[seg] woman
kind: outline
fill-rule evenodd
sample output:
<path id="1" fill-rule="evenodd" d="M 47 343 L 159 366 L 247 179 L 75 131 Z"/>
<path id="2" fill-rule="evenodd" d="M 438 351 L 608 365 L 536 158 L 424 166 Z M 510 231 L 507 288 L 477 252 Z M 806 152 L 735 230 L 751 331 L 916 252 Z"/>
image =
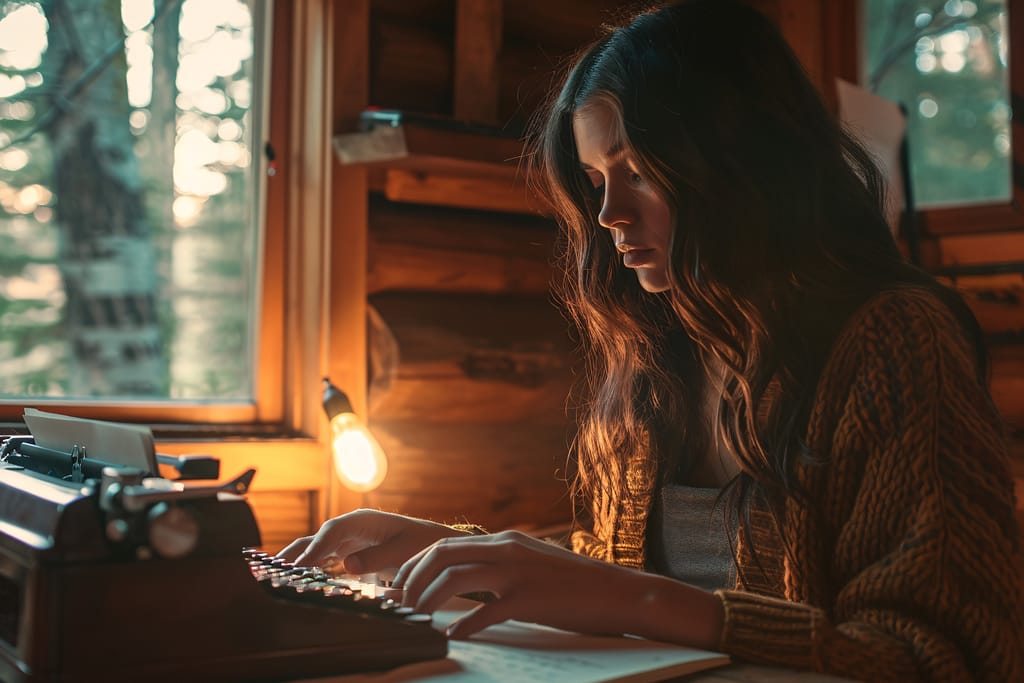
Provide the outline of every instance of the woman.
<path id="1" fill-rule="evenodd" d="M 985 387 L 986 361 L 978 325 L 959 297 L 901 259 L 883 216 L 881 183 L 869 156 L 838 127 L 778 32 L 764 16 L 726 0 L 694 0 L 637 16 L 629 25 L 609 32 L 579 56 L 536 129 L 531 160 L 564 234 L 564 302 L 581 331 L 588 362 L 588 393 L 576 448 L 580 475 L 573 492 L 587 514 L 572 537 L 572 552 L 516 533 L 484 534 L 364 509 L 339 517 L 281 552 L 305 565 L 341 558 L 350 573 L 396 566 L 407 604 L 430 612 L 453 595 L 482 590 L 496 595 L 449 628 L 456 638 L 512 617 L 585 632 L 627 633 L 729 653 L 739 659 L 816 670 L 868 680 L 1024 680 L 1021 584 L 1012 567 L 1018 547 L 1012 487 L 999 420 Z"/>

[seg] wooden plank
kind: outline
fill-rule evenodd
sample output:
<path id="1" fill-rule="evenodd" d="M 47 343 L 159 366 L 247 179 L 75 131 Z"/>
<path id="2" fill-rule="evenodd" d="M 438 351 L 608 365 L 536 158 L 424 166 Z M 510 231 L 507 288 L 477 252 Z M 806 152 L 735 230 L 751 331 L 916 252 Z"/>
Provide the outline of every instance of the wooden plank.
<path id="1" fill-rule="evenodd" d="M 1016 262 L 1024 262 L 1024 231 L 948 236 L 939 239 L 940 263 L 945 266 Z"/>
<path id="2" fill-rule="evenodd" d="M 453 51 L 451 44 L 453 11 L 450 5 L 441 11 L 425 8 L 420 16 L 396 17 L 383 13 L 374 6 L 371 20 L 369 100 L 372 104 L 385 108 L 450 115 L 452 104 Z M 446 24 L 438 25 L 434 18 L 440 15 L 446 19 Z M 389 9 L 406 3 L 388 2 Z M 335 130 L 355 130 L 350 127 Z"/>
<path id="3" fill-rule="evenodd" d="M 368 213 L 368 184 L 366 170 L 358 167 L 345 167 L 329 161 L 330 196 L 329 200 L 326 245 L 328 263 L 327 302 L 322 312 L 326 343 L 320 366 L 348 396 L 358 414 L 365 416 L 367 407 L 366 285 Z M 330 94 L 324 122 L 329 128 L 321 142 L 328 151 L 331 132 L 354 129 L 359 114 L 369 103 L 369 0 L 352 0 L 342 3 L 330 3 L 332 13 L 327 24 L 331 27 L 330 60 L 331 72 L 325 85 Z M 333 516 L 357 507 L 361 502 L 360 496 L 342 487 L 335 476 L 330 476 L 323 514 Z M 320 440 L 327 444 L 327 424 L 321 408 L 318 412 Z"/>
<path id="4" fill-rule="evenodd" d="M 309 359 L 320 359 L 323 352 L 321 330 L 326 284 L 323 255 L 329 228 L 327 209 L 330 155 L 323 149 L 329 138 L 329 119 L 325 119 L 325 110 L 329 107 L 331 78 L 328 59 L 331 36 L 326 29 L 330 3 L 312 2 L 296 2 L 296 39 L 291 81 L 294 88 L 290 156 L 286 163 L 291 171 L 287 176 L 291 197 L 288 208 L 289 238 L 285 248 L 291 297 L 286 306 L 285 327 L 293 332 L 284 368 L 288 389 L 285 399 L 290 428 L 301 434 L 316 435 L 320 428 L 316 413 L 315 393 L 322 367 Z"/>
<path id="5" fill-rule="evenodd" d="M 524 184 L 512 177 L 505 179 L 474 176 L 458 176 L 427 172 L 414 173 L 400 169 L 387 170 L 385 185 L 385 195 L 390 200 L 395 201 L 468 208 L 493 211 L 520 213 L 539 213 L 541 207 L 531 200 Z"/>
<path id="6" fill-rule="evenodd" d="M 158 452 L 170 455 L 210 455 L 220 460 L 221 479 L 226 480 L 240 474 L 251 467 L 258 471 L 252 483 L 251 491 L 298 489 L 310 490 L 326 488 L 330 463 L 327 445 L 310 438 L 304 439 L 253 440 L 225 440 L 196 442 L 161 440 L 157 445 Z"/>
<path id="7" fill-rule="evenodd" d="M 367 494 L 367 504 L 383 509 L 444 522 L 468 521 L 495 530 L 516 526 L 544 526 L 566 522 L 571 519 L 566 480 L 566 455 L 570 436 L 562 426 L 526 426 L 514 423 L 428 424 L 413 420 L 373 422 L 372 427 L 389 459 L 389 476 L 379 489 Z"/>
<path id="8" fill-rule="evenodd" d="M 994 402 L 1002 415 L 1013 430 L 1024 430 L 1024 345 L 1008 345 L 994 345 L 990 348 L 991 378 L 990 388 Z"/>
<path id="9" fill-rule="evenodd" d="M 989 338 L 1006 340 L 1016 338 L 1024 339 L 1024 287 L 977 289 L 959 286 L 958 290 L 976 317 L 982 329 Z"/>
<path id="10" fill-rule="evenodd" d="M 496 124 L 498 119 L 499 83 L 498 59 L 502 43 L 502 12 L 503 0 L 456 0 L 455 45 L 454 61 L 455 65 L 453 113 L 456 119 Z"/>
<path id="11" fill-rule="evenodd" d="M 556 228 L 553 222 L 528 216 L 479 212 L 394 203 L 381 200 L 371 202 L 368 256 L 368 289 L 371 294 L 389 290 L 548 294 L 554 271 L 551 266 Z"/>
<path id="12" fill-rule="evenodd" d="M 544 262 L 516 256 L 453 250 L 437 247 L 409 245 L 398 242 L 379 242 L 371 238 L 369 252 L 368 293 L 373 294 L 391 290 L 511 293 L 543 294 L 549 290 L 550 270 Z"/>
<path id="13" fill-rule="evenodd" d="M 269 490 L 251 493 L 247 498 L 259 526 L 263 548 L 269 552 L 276 552 L 298 537 L 311 534 L 320 526 L 316 518 L 317 503 L 315 490 Z"/>
<path id="14" fill-rule="evenodd" d="M 373 296 L 370 301 L 397 344 L 397 365 L 380 370 L 381 377 L 373 377 L 371 422 L 401 420 L 449 424 L 471 422 L 513 423 L 526 426 L 567 424 L 566 404 L 576 360 L 566 321 L 545 296 L 500 296 L 452 294 L 394 293 Z"/>
<path id="15" fill-rule="evenodd" d="M 287 303 L 286 290 L 286 245 L 288 241 L 288 184 L 285 179 L 291 168 L 282 166 L 266 177 L 266 212 L 263 229 L 262 272 L 260 279 L 260 308 L 256 367 L 258 422 L 284 422 L 284 398 L 287 394 L 282 360 L 291 341 L 284 332 Z M 273 31 L 270 73 L 271 83 L 282 85 L 289 96 L 270 98 L 269 141 L 274 149 L 276 159 L 290 159 L 292 104 L 293 99 L 291 77 L 294 51 L 289 44 L 294 34 L 292 7 L 281 3 L 273 6 Z"/>

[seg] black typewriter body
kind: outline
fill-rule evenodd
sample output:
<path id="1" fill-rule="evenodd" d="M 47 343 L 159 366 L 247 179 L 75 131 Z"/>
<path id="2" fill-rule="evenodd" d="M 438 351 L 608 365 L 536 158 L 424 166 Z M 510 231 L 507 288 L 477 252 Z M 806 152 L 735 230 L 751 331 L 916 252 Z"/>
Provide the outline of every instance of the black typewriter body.
<path id="1" fill-rule="evenodd" d="M 41 473 L 0 456 L 0 681 L 273 681 L 390 668 L 405 663 L 446 656 L 447 640 L 419 615 L 406 615 L 390 601 L 364 600 L 355 604 L 338 590 L 339 599 L 308 599 L 285 583 L 256 581 L 250 556 L 260 544 L 258 527 L 246 499 L 222 488 L 184 495 L 177 491 L 145 491 L 136 483 L 109 481 L 118 474 L 105 469 L 103 480 L 66 481 L 47 467 Z"/>

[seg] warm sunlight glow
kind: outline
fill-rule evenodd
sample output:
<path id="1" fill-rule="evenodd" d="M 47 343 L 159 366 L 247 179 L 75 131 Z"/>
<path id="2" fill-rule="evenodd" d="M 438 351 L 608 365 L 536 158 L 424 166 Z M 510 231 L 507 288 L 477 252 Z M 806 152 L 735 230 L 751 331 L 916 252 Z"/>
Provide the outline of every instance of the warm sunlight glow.
<path id="1" fill-rule="evenodd" d="M 175 219 L 175 224 L 180 227 L 190 227 L 195 224 L 200 214 L 203 204 L 201 199 L 194 196 L 183 195 L 176 198 L 173 203 L 172 209 Z"/>
<path id="2" fill-rule="evenodd" d="M 204 87 L 197 90 L 193 95 L 193 105 L 201 111 L 207 114 L 216 115 L 222 114 L 228 110 L 230 103 L 222 90 Z"/>
<path id="3" fill-rule="evenodd" d="M 64 295 L 61 275 L 56 265 L 50 264 L 32 264 L 24 268 L 22 276 L 6 278 L 3 289 L 6 298 L 19 299 L 54 300 L 63 301 Z"/>
<path id="4" fill-rule="evenodd" d="M 25 71 L 40 66 L 42 55 L 48 44 L 46 33 L 48 24 L 40 6 L 36 3 L 27 3 L 6 14 L 0 21 L 0 64 L 14 70 Z"/>
<path id="5" fill-rule="evenodd" d="M 25 167 L 29 160 L 29 156 L 27 152 L 20 148 L 12 147 L 0 153 L 0 168 L 10 171 L 17 171 Z"/>
<path id="6" fill-rule="evenodd" d="M 0 97 L 7 98 L 12 97 L 20 93 L 26 86 L 26 82 L 23 76 L 16 74 L 12 76 L 8 76 L 4 74 L 0 74 Z"/>
<path id="7" fill-rule="evenodd" d="M 19 101 L 9 103 L 6 109 L 7 118 L 24 121 L 29 119 L 35 114 L 35 108 L 28 102 Z"/>
<path id="8" fill-rule="evenodd" d="M 125 27 L 126 32 L 133 32 L 138 31 L 145 27 L 153 18 L 154 14 L 154 7 L 153 0 L 133 0 L 130 2 L 122 2 L 121 9 L 122 21 Z"/>
<path id="9" fill-rule="evenodd" d="M 149 119 L 149 113 L 144 110 L 134 110 L 129 117 L 130 126 L 137 131 L 145 128 Z"/>
<path id="10" fill-rule="evenodd" d="M 175 147 L 174 178 L 175 187 L 180 193 L 210 196 L 223 192 L 227 185 L 227 180 L 223 173 L 209 170 L 206 166 L 220 161 L 220 150 L 217 144 L 199 130 L 193 129 L 187 131 L 180 136 Z"/>
<path id="11" fill-rule="evenodd" d="M 40 205 L 48 203 L 53 196 L 48 189 L 41 185 L 37 184 L 33 184 L 25 187 L 20 190 L 12 203 L 12 208 L 16 211 L 20 213 L 26 214 L 34 212 Z"/>
<path id="12" fill-rule="evenodd" d="M 962 70 L 966 64 L 966 59 L 963 53 L 956 52 L 944 53 L 940 61 L 944 70 L 952 73 L 956 73 Z"/>
<path id="13" fill-rule="evenodd" d="M 129 35 L 125 43 L 126 58 L 128 65 L 126 77 L 130 105 L 137 108 L 147 106 L 152 98 L 153 59 L 154 55 L 151 45 L 151 36 L 143 31 L 138 31 Z"/>

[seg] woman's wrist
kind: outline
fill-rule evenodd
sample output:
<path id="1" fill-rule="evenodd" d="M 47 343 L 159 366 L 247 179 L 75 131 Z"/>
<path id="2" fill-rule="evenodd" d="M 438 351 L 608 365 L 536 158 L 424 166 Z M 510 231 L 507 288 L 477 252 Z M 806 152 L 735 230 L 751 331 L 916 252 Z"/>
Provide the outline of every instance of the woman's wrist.
<path id="1" fill-rule="evenodd" d="M 636 608 L 629 611 L 636 621 L 628 632 L 648 639 L 680 644 L 699 649 L 715 651 L 719 648 L 725 619 L 725 610 L 721 599 L 713 593 L 661 575 L 637 572 L 635 579 Z"/>

